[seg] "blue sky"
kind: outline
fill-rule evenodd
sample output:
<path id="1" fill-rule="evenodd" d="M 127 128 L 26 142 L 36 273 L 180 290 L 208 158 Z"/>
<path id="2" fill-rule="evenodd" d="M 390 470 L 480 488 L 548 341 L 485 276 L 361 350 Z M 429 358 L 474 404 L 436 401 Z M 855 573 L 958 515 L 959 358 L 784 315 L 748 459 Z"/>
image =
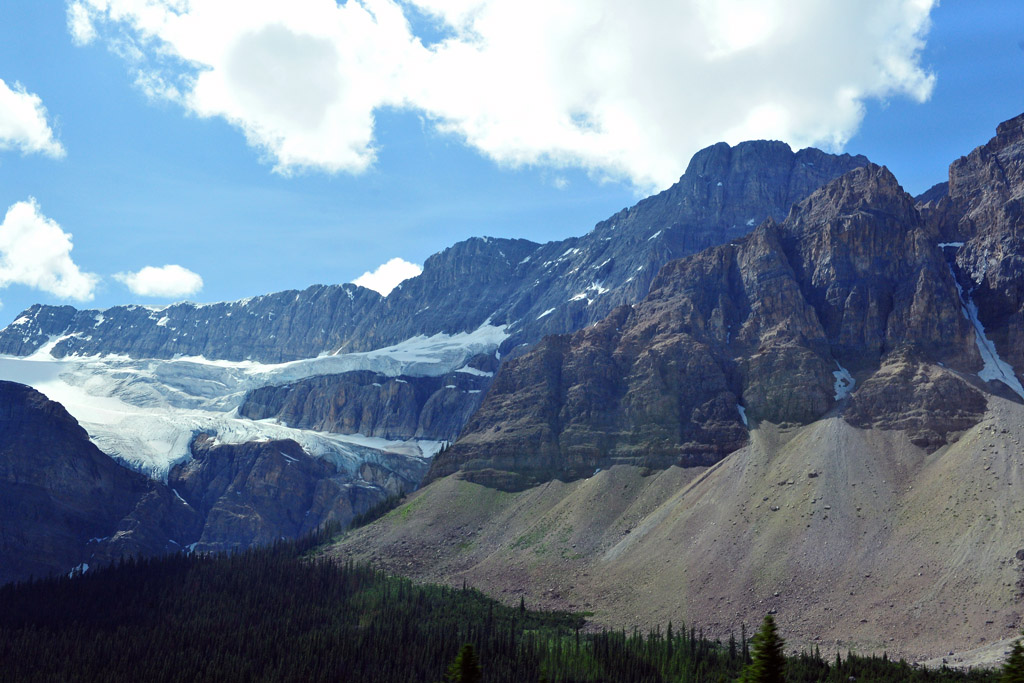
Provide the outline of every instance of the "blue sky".
<path id="1" fill-rule="evenodd" d="M 631 16 L 587 15 L 592 4 L 566 0 L 562 17 L 548 20 L 552 4 L 495 0 L 348 1 L 346 14 L 325 0 L 307 0 L 309 25 L 276 23 L 274 4 L 254 2 L 249 33 L 231 34 L 231 2 L 213 3 L 227 19 L 197 18 L 182 29 L 174 16 L 155 27 L 129 1 L 72 3 L 8 0 L 0 6 L 0 78 L 17 93 L 37 95 L 52 134 L 50 153 L 10 139 L 0 154 L 0 213 L 33 197 L 34 213 L 20 205 L 31 226 L 50 225 L 0 259 L 0 325 L 36 301 L 99 308 L 124 303 L 164 304 L 176 299 L 225 300 L 313 284 L 347 282 L 395 257 L 420 265 L 431 254 L 473 234 L 550 240 L 578 234 L 681 174 L 691 153 L 715 140 L 765 136 L 862 154 L 890 168 L 915 195 L 944 178 L 949 162 L 987 140 L 999 122 L 1024 111 L 1024 2 L 1006 0 L 976 1 L 836 2 L 835 17 L 812 15 L 799 26 L 772 0 L 723 0 L 711 10 L 701 1 L 640 2 Z M 180 286 L 182 272 L 201 275 L 202 288 L 185 296 L 146 295 L 145 283 L 124 275 L 172 264 L 182 268 L 164 275 Z M 31 262 L 59 231 L 73 234 L 73 249 L 34 266 Z M 78 268 L 77 287 L 55 285 L 42 270 Z M 673 26 L 687 25 L 687 50 L 675 46 Z M 89 20 L 69 29 L 69 6 Z M 244 46 L 233 52 L 208 48 L 220 40 Z M 342 64 L 330 81 L 322 76 L 335 58 Z M 336 28 L 319 30 L 331 13 L 337 13 Z"/>

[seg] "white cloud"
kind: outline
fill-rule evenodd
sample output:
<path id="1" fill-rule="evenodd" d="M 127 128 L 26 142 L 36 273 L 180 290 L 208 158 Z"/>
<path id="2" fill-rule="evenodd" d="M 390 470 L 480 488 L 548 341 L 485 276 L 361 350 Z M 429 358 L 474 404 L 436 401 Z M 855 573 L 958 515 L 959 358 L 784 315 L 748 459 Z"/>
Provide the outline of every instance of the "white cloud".
<path id="1" fill-rule="evenodd" d="M 4 80 L 0 79 L 0 150 L 18 149 L 23 153 L 42 153 L 55 158 L 63 157 L 65 153 L 63 146 L 56 139 L 53 131 L 47 121 L 47 111 L 38 95 L 27 92 L 20 83 L 15 83 L 12 89 Z"/>
<path id="2" fill-rule="evenodd" d="M 407 279 L 420 275 L 422 271 L 421 267 L 417 265 L 396 257 L 381 265 L 373 272 L 368 271 L 351 282 L 375 291 L 386 297 L 398 284 Z"/>
<path id="3" fill-rule="evenodd" d="M 95 287 L 99 281 L 98 275 L 83 273 L 71 258 L 72 245 L 72 235 L 63 231 L 57 223 L 41 214 L 38 206 L 34 199 L 11 205 L 0 227 L 0 288 L 18 284 L 41 290 L 60 297 L 85 301 L 93 299 Z"/>
<path id="4" fill-rule="evenodd" d="M 136 272 L 117 273 L 113 277 L 124 284 L 134 295 L 150 297 L 171 298 L 193 296 L 203 288 L 203 279 L 197 274 L 179 265 L 165 265 L 161 267 L 147 266 Z"/>
<path id="5" fill-rule="evenodd" d="M 304 169 L 360 172 L 374 161 L 374 115 L 383 106 L 423 111 L 440 130 L 450 132 L 499 163 L 582 167 L 601 175 L 626 177 L 644 189 L 674 182 L 695 150 L 714 142 L 766 137 L 839 149 L 860 126 L 864 99 L 904 95 L 922 101 L 929 97 L 935 80 L 919 63 L 934 0 L 633 0 L 406 0 L 444 26 L 449 38 L 427 47 L 415 36 L 397 0 L 291 0 L 215 0 L 188 4 L 175 0 L 75 0 L 85 17 L 76 23 L 100 31 L 131 62 L 137 81 L 152 94 L 177 100 L 192 113 L 231 121 L 283 173 Z"/>
<path id="6" fill-rule="evenodd" d="M 71 34 L 74 43 L 80 46 L 90 44 L 96 37 L 96 31 L 89 14 L 89 10 L 79 1 L 69 3 L 67 10 L 67 21 L 68 29 Z"/>

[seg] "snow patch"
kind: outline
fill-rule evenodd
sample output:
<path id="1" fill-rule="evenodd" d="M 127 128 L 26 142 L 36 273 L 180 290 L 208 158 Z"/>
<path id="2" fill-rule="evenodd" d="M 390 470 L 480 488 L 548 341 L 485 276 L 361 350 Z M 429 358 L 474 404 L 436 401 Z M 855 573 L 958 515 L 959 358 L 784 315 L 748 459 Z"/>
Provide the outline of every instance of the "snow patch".
<path id="1" fill-rule="evenodd" d="M 495 374 L 493 372 L 485 371 L 476 368 L 465 366 L 464 367 L 457 369 L 456 372 L 468 374 L 476 376 L 487 377 L 491 377 Z"/>
<path id="2" fill-rule="evenodd" d="M 834 388 L 835 393 L 834 400 L 838 401 L 844 399 L 851 393 L 855 386 L 855 381 L 849 371 L 843 367 L 836 361 L 837 370 L 832 373 L 835 377 Z"/>
<path id="3" fill-rule="evenodd" d="M 745 407 L 741 405 L 737 404 L 737 409 L 741 419 L 744 425 L 749 427 L 748 419 L 746 413 Z"/>
<path id="4" fill-rule="evenodd" d="M 964 242 L 944 242 L 937 245 L 940 248 L 959 248 L 964 246 Z"/>
<path id="5" fill-rule="evenodd" d="M 961 305 L 961 311 L 965 318 L 971 322 L 975 332 L 975 341 L 983 362 L 983 369 L 978 373 L 978 377 L 985 381 L 1000 381 L 1024 399 L 1024 387 L 1017 378 L 1014 369 L 999 356 L 994 344 L 987 336 L 983 326 L 978 317 L 978 309 L 970 294 L 965 293 L 950 265 L 950 272 L 954 279 Z"/>
<path id="6" fill-rule="evenodd" d="M 550 308 L 545 311 L 539 315 L 535 320 L 539 320 L 549 315 L 554 312 L 557 308 Z"/>
<path id="7" fill-rule="evenodd" d="M 659 230 L 655 233 L 650 237 L 649 237 L 647 241 L 650 241 L 655 239 L 661 235 L 663 230 Z"/>
<path id="8" fill-rule="evenodd" d="M 746 225 L 749 227 L 752 227 L 756 225 L 756 220 L 755 218 L 751 218 L 746 221 Z"/>

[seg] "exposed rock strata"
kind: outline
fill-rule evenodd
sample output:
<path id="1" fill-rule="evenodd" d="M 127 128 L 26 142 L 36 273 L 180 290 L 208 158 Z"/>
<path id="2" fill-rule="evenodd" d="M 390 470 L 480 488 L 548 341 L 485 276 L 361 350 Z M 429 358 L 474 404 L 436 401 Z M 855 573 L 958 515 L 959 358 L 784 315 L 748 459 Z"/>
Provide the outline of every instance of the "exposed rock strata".
<path id="1" fill-rule="evenodd" d="M 275 418 L 294 428 L 378 437 L 394 440 L 424 439 L 442 441 L 453 441 L 479 405 L 490 382 L 490 376 L 458 371 L 441 377 L 387 377 L 367 370 L 336 375 L 318 376 L 281 386 L 268 386 L 250 392 L 239 410 L 240 416 L 255 419 Z"/>
<path id="2" fill-rule="evenodd" d="M 269 543 L 281 538 L 296 538 L 329 521 L 348 522 L 389 495 L 412 487 L 410 481 L 371 463 L 364 463 L 361 479 L 339 469 L 328 461 L 308 455 L 295 441 L 287 440 L 222 445 L 209 435 L 200 434 L 192 444 L 193 459 L 171 469 L 167 485 L 203 517 L 204 523 L 195 547 L 198 552 L 230 550 Z M 417 481 L 422 472 L 410 473 Z"/>
<path id="3" fill-rule="evenodd" d="M 1002 357 L 1018 370 L 1024 369 L 1024 114 L 999 125 L 996 137 L 950 165 L 948 211 L 956 222 L 957 240 L 965 243 L 954 256 L 963 282 L 979 309 L 978 316 Z"/>
<path id="4" fill-rule="evenodd" d="M 504 365 L 484 403 L 454 447 L 434 461 L 432 479 L 461 469 L 468 479 L 514 489 L 556 477 L 574 479 L 616 463 L 654 466 L 711 464 L 746 442 L 745 420 L 807 425 L 836 405 L 835 372 L 851 371 L 863 381 L 876 373 L 888 358 L 908 356 L 922 362 L 943 362 L 954 370 L 971 374 L 981 368 L 972 326 L 961 312 L 956 284 L 931 225 L 921 219 L 913 203 L 885 167 L 870 166 L 850 172 L 796 205 L 782 225 L 769 220 L 744 239 L 666 264 L 652 285 L 650 296 L 636 306 L 620 308 L 599 324 L 570 336 L 550 337 L 529 354 Z M 919 401 L 901 406 L 912 412 L 927 407 L 948 385 L 943 381 L 911 395 Z M 904 385 L 877 381 L 860 405 L 886 403 L 880 396 L 904 391 Z M 946 432 L 965 428 L 959 421 L 947 427 L 931 423 L 928 444 L 943 444 Z M 965 404 L 963 417 L 977 421 L 979 401 Z M 899 415 L 871 415 L 881 426 L 900 423 Z"/>

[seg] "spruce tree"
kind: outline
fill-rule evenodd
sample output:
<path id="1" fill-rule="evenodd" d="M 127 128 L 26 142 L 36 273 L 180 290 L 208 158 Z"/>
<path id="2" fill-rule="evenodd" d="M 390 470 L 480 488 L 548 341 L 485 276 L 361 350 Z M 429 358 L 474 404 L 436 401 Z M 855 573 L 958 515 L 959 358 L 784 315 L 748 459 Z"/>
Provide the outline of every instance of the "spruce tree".
<path id="1" fill-rule="evenodd" d="M 743 683 L 783 683 L 786 663 L 784 652 L 784 641 L 779 635 L 772 615 L 768 614 L 764 618 L 761 627 L 751 640 L 753 646 L 752 663 L 745 668 L 740 679 Z"/>
<path id="2" fill-rule="evenodd" d="M 1010 654 L 1003 666 L 1001 678 L 1000 679 L 1001 683 L 1024 683 L 1024 646 L 1019 638 L 1014 644 Z"/>
<path id="3" fill-rule="evenodd" d="M 447 670 L 446 679 L 451 683 L 480 683 L 482 680 L 482 673 L 475 650 L 471 644 L 465 644 L 461 650 Z"/>

